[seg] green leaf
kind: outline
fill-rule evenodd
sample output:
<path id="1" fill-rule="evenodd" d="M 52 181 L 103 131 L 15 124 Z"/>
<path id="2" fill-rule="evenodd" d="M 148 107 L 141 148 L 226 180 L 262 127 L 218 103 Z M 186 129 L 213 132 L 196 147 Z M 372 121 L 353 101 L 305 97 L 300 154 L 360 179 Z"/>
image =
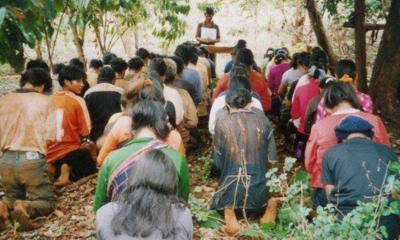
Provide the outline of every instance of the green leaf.
<path id="1" fill-rule="evenodd" d="M 3 8 L 0 8 L 0 27 L 1 27 L 7 14 L 7 10 L 4 6 Z"/>
<path id="2" fill-rule="evenodd" d="M 220 227 L 222 225 L 220 221 L 222 221 L 223 220 L 221 216 L 218 212 L 214 211 L 212 211 L 209 215 L 208 213 L 208 217 L 206 221 L 203 221 L 199 222 L 200 225 L 205 228 L 212 228 L 214 229 Z"/>
<path id="3" fill-rule="evenodd" d="M 243 236 L 256 237 L 260 237 L 260 233 L 259 233 L 253 229 L 249 228 L 246 228 L 242 233 L 241 235 Z"/>

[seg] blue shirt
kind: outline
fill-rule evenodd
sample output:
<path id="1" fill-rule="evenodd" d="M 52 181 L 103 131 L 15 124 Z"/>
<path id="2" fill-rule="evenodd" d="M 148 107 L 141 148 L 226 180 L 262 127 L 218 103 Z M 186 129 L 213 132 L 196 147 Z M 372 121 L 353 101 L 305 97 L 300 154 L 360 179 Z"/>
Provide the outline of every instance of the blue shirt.
<path id="1" fill-rule="evenodd" d="M 195 97 L 194 100 L 196 107 L 202 100 L 202 90 L 201 79 L 199 73 L 194 69 L 188 68 L 184 68 L 181 78 L 185 80 L 193 85 L 196 91 Z"/>

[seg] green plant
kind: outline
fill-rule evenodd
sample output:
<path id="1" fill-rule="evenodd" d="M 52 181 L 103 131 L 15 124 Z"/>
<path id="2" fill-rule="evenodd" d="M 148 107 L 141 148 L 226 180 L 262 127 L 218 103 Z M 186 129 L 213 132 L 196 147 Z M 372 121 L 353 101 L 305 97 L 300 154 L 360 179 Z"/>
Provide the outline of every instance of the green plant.
<path id="1" fill-rule="evenodd" d="M 196 165 L 195 168 L 197 180 L 201 183 L 205 185 L 209 182 L 211 168 L 213 164 L 213 157 L 212 152 L 211 152 L 206 155 L 199 158 L 197 159 L 203 164 Z"/>

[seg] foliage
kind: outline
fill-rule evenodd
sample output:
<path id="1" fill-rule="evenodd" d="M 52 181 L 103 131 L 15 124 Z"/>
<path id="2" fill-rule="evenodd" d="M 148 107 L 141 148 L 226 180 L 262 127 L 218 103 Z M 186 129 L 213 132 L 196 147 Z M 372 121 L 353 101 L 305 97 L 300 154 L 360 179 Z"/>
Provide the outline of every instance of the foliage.
<path id="1" fill-rule="evenodd" d="M 376 201 L 368 202 L 358 202 L 358 207 L 341 219 L 339 217 L 336 206 L 329 204 L 324 208 L 320 207 L 316 209 L 317 216 L 310 220 L 309 216 L 312 211 L 310 195 L 309 175 L 300 167 L 295 164 L 296 159 L 292 158 L 286 158 L 282 169 L 278 169 L 277 166 L 270 169 L 266 175 L 271 193 L 284 197 L 278 215 L 277 223 L 258 224 L 257 222 L 247 222 L 247 226 L 242 232 L 242 236 L 246 236 L 254 238 L 271 239 L 369 239 L 382 239 L 387 236 L 386 227 L 378 227 L 379 216 L 386 216 L 392 213 L 400 215 L 400 200 L 389 202 L 386 196 L 390 193 L 393 188 L 400 192 L 400 182 L 398 178 L 400 174 L 400 165 L 398 162 L 390 164 L 389 168 L 397 174 L 388 176 L 388 184 L 381 191 Z M 193 214 L 200 222 L 208 219 L 212 211 L 207 211 L 207 201 L 200 199 L 194 199 L 191 195 L 190 202 L 190 206 Z"/>
<path id="2" fill-rule="evenodd" d="M 51 32 L 55 30 L 45 24 L 47 20 L 51 20 L 56 18 L 58 12 L 62 6 L 62 0 L 21 0 L 17 1 L 11 0 L 5 0 L 0 3 L 0 49 L 3 49 L 0 53 L 0 63 L 10 63 L 13 68 L 18 72 L 22 71 L 24 67 L 24 51 L 23 46 L 25 44 L 32 48 L 35 46 L 36 40 L 42 40 L 45 31 Z"/>
<path id="3" fill-rule="evenodd" d="M 212 152 L 211 152 L 206 155 L 199 158 L 198 159 L 198 160 L 203 163 L 195 166 L 197 180 L 201 182 L 203 184 L 207 184 L 209 180 L 210 176 L 210 172 L 213 165 L 213 157 Z"/>

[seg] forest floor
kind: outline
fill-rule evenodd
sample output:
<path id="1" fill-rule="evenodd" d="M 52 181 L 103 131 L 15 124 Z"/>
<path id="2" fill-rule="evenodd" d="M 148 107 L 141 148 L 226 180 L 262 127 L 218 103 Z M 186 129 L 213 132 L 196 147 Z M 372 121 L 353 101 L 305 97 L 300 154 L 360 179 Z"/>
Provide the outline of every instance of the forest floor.
<path id="1" fill-rule="evenodd" d="M 94 195 L 97 179 L 97 173 L 64 188 L 55 190 L 57 205 L 57 211 L 46 217 L 41 217 L 33 220 L 38 227 L 36 230 L 22 233 L 16 231 L 15 227 L 2 232 L 0 235 L 0 239 L 96 239 L 95 214 L 92 210 Z M 203 123 L 200 127 L 201 142 L 202 142 L 201 148 L 196 152 L 188 154 L 187 159 L 189 164 L 191 193 L 194 197 L 210 200 L 212 192 L 217 188 L 217 179 L 210 176 L 208 171 L 211 167 L 204 161 L 200 158 L 207 156 L 212 150 L 212 139 L 208 132 L 206 124 Z M 399 157 L 400 153 L 400 117 L 398 121 L 384 122 L 390 137 L 392 147 Z M 208 229 L 201 227 L 194 219 L 194 239 L 228 239 L 216 229 Z M 279 160 L 281 160 L 293 155 L 291 145 L 286 142 L 281 131 L 275 131 L 275 137 L 277 144 Z M 17 78 L 0 78 L 0 96 L 18 87 L 18 83 Z M 237 239 L 253 239 L 249 237 L 241 237 Z M 0 196 L 5 195 L 0 189 Z"/>

